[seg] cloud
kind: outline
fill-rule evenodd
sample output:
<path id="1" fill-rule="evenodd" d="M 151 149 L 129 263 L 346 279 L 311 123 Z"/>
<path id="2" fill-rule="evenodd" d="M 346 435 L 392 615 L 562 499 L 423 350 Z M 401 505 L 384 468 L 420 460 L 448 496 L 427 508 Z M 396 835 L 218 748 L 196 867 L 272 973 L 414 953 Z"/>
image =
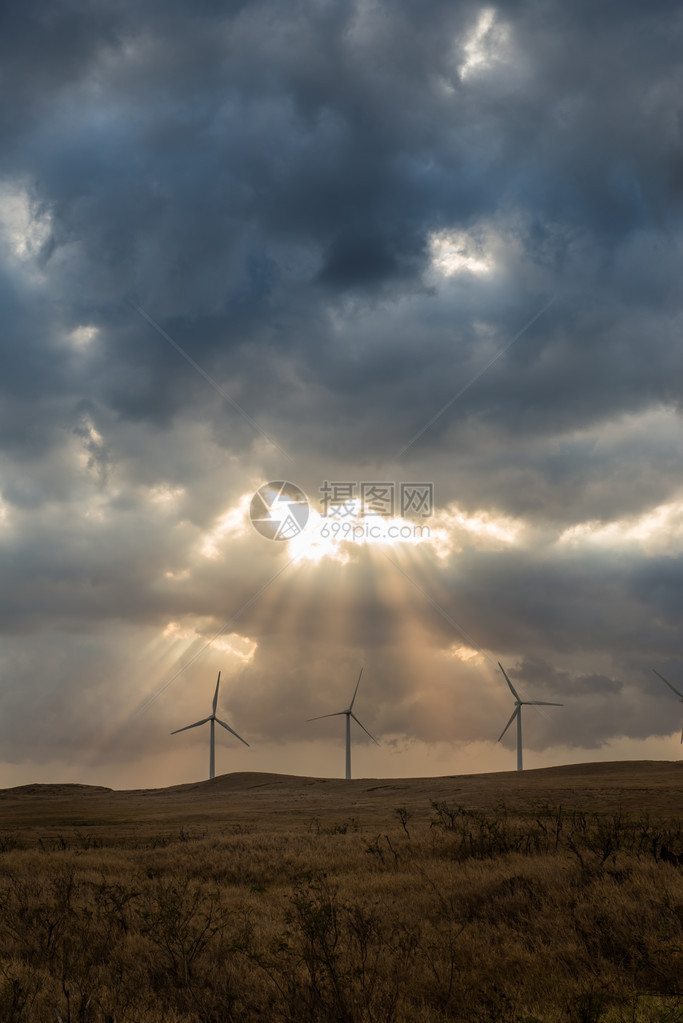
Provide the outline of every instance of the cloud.
<path id="1" fill-rule="evenodd" d="M 226 623 L 251 655 L 225 668 L 235 711 L 264 742 L 307 741 L 303 717 L 338 703 L 361 662 L 367 664 L 369 726 L 400 741 L 488 741 L 509 708 L 496 663 L 500 658 L 539 699 L 553 691 L 567 706 L 528 730 L 537 748 L 668 734 L 672 705 L 649 671 L 655 662 L 678 678 L 680 589 L 681 246 L 680 15 L 672 4 L 527 4 L 317 2 L 285 9 L 269 0 L 223 4 L 48 4 L 33 1 L 8 15 L 0 55 L 13 94 L 0 119 L 0 300 L 3 310 L 0 392 L 0 662 L 13 721 L 36 703 L 49 710 L 55 739 L 39 715 L 29 728 L 49 762 L 69 754 L 68 722 L 85 741 L 102 720 L 104 690 L 122 730 L 102 747 L 116 761 L 144 732 L 121 738 L 136 707 L 174 674 L 173 656 L 189 655 Z M 291 552 L 252 533 L 245 517 L 249 496 L 264 482 L 287 478 L 318 502 L 323 480 L 421 480 L 435 483 L 434 543 L 382 551 L 368 544 L 343 547 L 343 557 L 286 563 Z M 139 312 L 136 302 L 233 401 L 225 400 Z M 192 692 L 202 658 L 166 694 Z M 53 647 L 63 651 L 51 676 L 32 682 Z M 10 755 L 22 755 L 13 724 L 2 737 Z M 159 741 L 174 716 L 161 696 Z"/>

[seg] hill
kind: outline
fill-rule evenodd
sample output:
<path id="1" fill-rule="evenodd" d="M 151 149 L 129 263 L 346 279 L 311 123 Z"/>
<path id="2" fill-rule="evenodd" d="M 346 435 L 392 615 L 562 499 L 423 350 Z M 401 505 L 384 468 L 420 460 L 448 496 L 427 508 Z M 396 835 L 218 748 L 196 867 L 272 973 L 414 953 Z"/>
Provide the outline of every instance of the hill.
<path id="1" fill-rule="evenodd" d="M 511 811 L 526 811 L 543 805 L 582 809 L 597 813 L 660 814 L 683 815 L 683 762 L 638 761 L 571 765 L 525 771 L 410 779 L 326 779 L 262 773 L 233 773 L 205 781 L 156 789 L 118 790 L 86 785 L 35 784 L 0 790 L 0 821 L 4 828 L 84 826 L 91 827 L 162 825 L 170 827 L 186 824 L 266 824 L 273 830 L 316 819 L 326 822 L 352 818 L 363 824 L 382 826 L 400 805 L 419 821 L 428 819 L 434 802 L 445 802 L 471 809 L 492 810 L 503 804 Z"/>

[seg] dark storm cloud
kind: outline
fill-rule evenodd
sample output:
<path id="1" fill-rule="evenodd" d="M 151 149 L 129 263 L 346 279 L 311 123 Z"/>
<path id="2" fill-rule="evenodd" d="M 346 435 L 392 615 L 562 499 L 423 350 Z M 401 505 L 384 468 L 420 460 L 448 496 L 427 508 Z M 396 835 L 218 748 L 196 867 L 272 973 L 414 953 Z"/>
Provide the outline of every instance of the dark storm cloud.
<path id="1" fill-rule="evenodd" d="M 242 377 L 252 411 L 288 424 L 288 408 L 269 400 L 280 376 L 268 366 L 274 352 L 287 352 L 293 376 L 310 375 L 337 396 L 349 421 L 362 403 L 375 411 L 362 420 L 386 458 L 382 435 L 400 414 L 409 430 L 421 425 L 479 360 L 473 322 L 484 319 L 495 343 L 503 343 L 552 292 L 561 298 L 543 321 L 455 416 L 482 409 L 500 428 L 529 431 L 595 420 L 636 402 L 678 399 L 671 329 L 652 334 L 653 306 L 680 307 L 667 271 L 680 213 L 674 169 L 682 159 L 676 101 L 678 18 L 622 8 L 617 30 L 607 8 L 598 15 L 557 5 L 542 18 L 525 6 L 499 9 L 499 32 L 509 51 L 485 73 L 460 80 L 458 72 L 481 10 L 476 5 L 385 8 L 346 4 L 311 4 L 288 13 L 267 3 L 193 9 L 144 5 L 89 9 L 32 6 L 14 24 L 23 72 L 14 85 L 22 115 L 22 136 L 4 150 L 6 173 L 29 180 L 36 199 L 53 219 L 42 262 L 76 326 L 84 317 L 100 326 L 112 377 L 104 388 L 97 376 L 81 384 L 125 416 L 159 418 L 195 399 L 195 388 L 169 379 L 187 376 L 186 367 L 142 339 L 148 331 L 123 303 L 133 294 L 214 373 Z M 478 290 L 478 301 L 450 309 L 448 322 L 435 324 L 427 302 L 415 308 L 404 339 L 379 317 L 358 353 L 354 318 L 346 316 L 345 300 L 421 289 L 428 232 L 438 227 L 473 227 L 499 218 L 521 245 L 522 263 Z M 445 417 L 417 446 L 421 454 L 443 441 L 453 418 Z M 628 324 L 614 314 L 623 302 L 636 306 L 636 329 L 625 339 Z M 391 392 L 376 395 L 373 361 L 381 378 L 393 377 Z M 658 247 L 663 273 L 652 276 L 648 245 Z M 339 306 L 342 329 L 330 330 L 329 306 Z M 310 419 L 321 414 L 313 394 L 306 410 Z M 642 365 L 644 336 L 654 353 Z M 366 445 L 352 433 L 348 441 L 359 452 Z M 626 267 L 617 259 L 628 242 Z M 640 230 L 650 231 L 637 252 Z"/>

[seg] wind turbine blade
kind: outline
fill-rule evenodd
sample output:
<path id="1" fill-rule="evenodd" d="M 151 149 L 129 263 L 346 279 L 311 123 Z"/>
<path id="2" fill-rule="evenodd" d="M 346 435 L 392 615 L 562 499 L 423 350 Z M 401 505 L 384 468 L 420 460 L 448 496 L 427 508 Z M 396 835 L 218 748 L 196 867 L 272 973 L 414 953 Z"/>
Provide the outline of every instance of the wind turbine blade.
<path id="1" fill-rule="evenodd" d="M 353 707 L 357 693 L 361 678 L 363 671 L 362 667 L 358 677 L 357 682 L 351 702 L 349 707 L 349 711 L 351 711 Z"/>
<path id="2" fill-rule="evenodd" d="M 543 701 L 519 701 L 523 705 L 548 706 L 565 706 L 560 703 L 549 702 Z"/>
<path id="3" fill-rule="evenodd" d="M 335 712 L 335 713 L 318 716 L 311 719 L 305 719 L 309 722 L 323 719 L 328 718 L 335 716 L 341 716 L 347 714 L 346 710 L 341 712 Z"/>
<path id="4" fill-rule="evenodd" d="M 507 674 L 500 663 L 498 662 L 499 667 L 505 678 L 509 687 L 513 694 L 516 700 L 521 702 L 519 697 L 510 680 Z"/>
<path id="5" fill-rule="evenodd" d="M 211 720 L 212 718 L 208 717 L 197 722 L 174 731 L 169 734 L 178 734 L 178 733 L 192 728 L 197 727 Z"/>
<path id="6" fill-rule="evenodd" d="M 515 719 L 519 712 L 519 707 L 516 707 L 511 716 L 505 728 L 499 737 L 498 742 L 500 742 L 504 736 L 508 729 Z"/>
<path id="7" fill-rule="evenodd" d="M 240 735 L 224 722 L 221 719 L 215 718 L 216 722 L 229 732 L 236 737 L 243 743 L 247 746 L 250 746 Z"/>
<path id="8" fill-rule="evenodd" d="M 221 672 L 219 670 L 216 688 L 213 700 L 212 714 L 215 716 L 217 707 L 219 686 L 220 682 L 220 676 Z"/>
<path id="9" fill-rule="evenodd" d="M 652 669 L 654 672 L 672 691 L 682 699 L 683 699 L 683 694 L 679 691 L 660 674 L 656 669 Z"/>
<path id="10" fill-rule="evenodd" d="M 353 713 L 349 714 L 363 730 L 372 740 L 375 744 L 379 745 L 379 742 L 375 738 L 365 727 Z"/>

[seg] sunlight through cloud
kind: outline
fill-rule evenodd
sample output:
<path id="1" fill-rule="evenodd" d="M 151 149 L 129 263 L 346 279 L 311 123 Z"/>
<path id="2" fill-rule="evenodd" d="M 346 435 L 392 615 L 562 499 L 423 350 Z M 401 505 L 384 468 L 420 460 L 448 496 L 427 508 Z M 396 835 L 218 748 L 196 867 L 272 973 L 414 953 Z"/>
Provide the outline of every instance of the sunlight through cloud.
<path id="1" fill-rule="evenodd" d="M 49 236 L 51 227 L 51 219 L 48 213 L 39 212 L 26 187 L 18 182 L 7 181 L 0 183 L 0 235 L 5 241 L 11 253 L 18 261 L 25 262 L 35 257 Z"/>
<path id="2" fill-rule="evenodd" d="M 574 547 L 589 545 L 611 548 L 633 545 L 639 546 L 647 553 L 652 554 L 657 552 L 678 551 L 683 541 L 683 499 L 654 507 L 641 515 L 613 521 L 605 524 L 595 520 L 578 524 L 565 530 L 558 539 L 558 545 Z"/>
<path id="3" fill-rule="evenodd" d="M 476 74 L 489 69 L 497 63 L 501 63 L 508 58 L 510 34 L 509 28 L 498 21 L 495 8 L 489 7 L 482 10 L 474 27 L 463 46 L 464 60 L 458 68 L 461 80 L 465 80 Z"/>
<path id="4" fill-rule="evenodd" d="M 87 349 L 97 335 L 98 331 L 97 328 L 91 325 L 82 325 L 69 332 L 67 336 L 70 343 L 73 347 L 79 350 L 83 350 Z"/>
<path id="5" fill-rule="evenodd" d="M 467 232 L 455 230 L 441 230 L 430 235 L 428 242 L 430 257 L 430 269 L 445 277 L 450 277 L 462 273 L 481 275 L 490 273 L 495 265 L 493 259 L 482 251 L 482 247 Z"/>
<path id="6" fill-rule="evenodd" d="M 212 650 L 227 654 L 244 664 L 249 663 L 253 660 L 258 644 L 246 636 L 235 633 L 216 637 L 211 644 Z M 179 621 L 171 620 L 165 627 L 162 633 L 162 637 L 174 644 L 182 641 L 188 649 L 196 642 L 206 643 L 205 637 L 194 628 L 183 626 Z"/>
<path id="7" fill-rule="evenodd" d="M 363 515 L 360 500 L 352 499 L 341 506 L 329 505 L 327 517 L 312 509 L 306 529 L 297 536 L 287 541 L 289 552 L 299 560 L 318 562 L 327 558 L 346 564 L 350 559 L 350 552 L 355 544 L 360 547 L 414 545 L 429 543 L 431 539 L 431 529 L 427 523 L 419 524 L 400 517 L 389 517 L 378 515 Z"/>
<path id="8" fill-rule="evenodd" d="M 248 515 L 252 494 L 248 493 L 241 496 L 237 505 L 220 516 L 213 528 L 205 533 L 199 547 L 200 552 L 206 559 L 215 560 L 220 556 L 220 544 L 227 538 L 247 535 L 250 531 Z"/>

